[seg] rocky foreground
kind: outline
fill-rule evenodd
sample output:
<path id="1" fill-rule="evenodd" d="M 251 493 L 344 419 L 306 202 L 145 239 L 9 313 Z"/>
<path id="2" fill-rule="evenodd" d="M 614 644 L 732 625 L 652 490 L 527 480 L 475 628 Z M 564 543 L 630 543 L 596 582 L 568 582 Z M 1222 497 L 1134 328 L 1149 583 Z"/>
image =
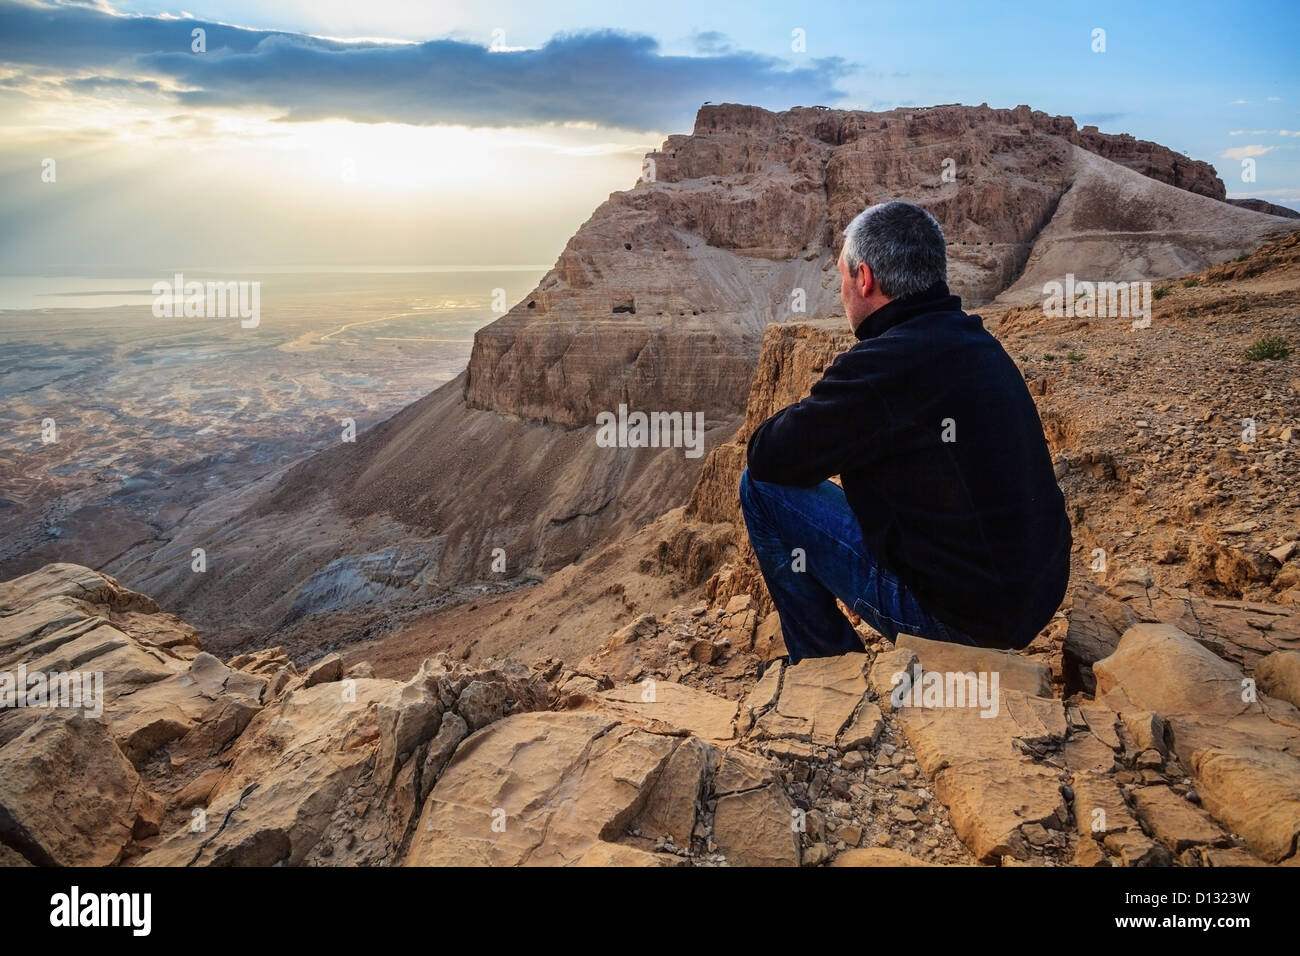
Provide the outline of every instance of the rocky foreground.
<path id="1" fill-rule="evenodd" d="M 635 620 L 575 669 L 553 659 L 464 664 L 440 654 L 405 681 L 374 678 L 365 662 L 345 670 L 335 654 L 301 672 L 276 648 L 223 661 L 205 652 L 191 628 L 101 573 L 58 563 L 0 585 L 0 671 L 103 673 L 102 715 L 39 706 L 0 711 L 0 861 L 12 865 L 820 865 L 1296 865 L 1300 816 L 1300 619 L 1285 607 L 1204 601 L 1159 591 L 1140 570 L 1116 574 L 1087 620 L 1069 621 L 1063 636 L 1095 677 L 1094 691 L 1063 697 L 1049 665 L 1005 652 L 954 647 L 902 635 L 894 647 L 867 634 L 864 653 L 769 667 L 739 700 L 708 691 L 683 664 L 777 655 L 781 636 L 772 615 L 759 620 L 748 598 Z M 997 674 L 977 707 L 893 694 L 898 672 Z M 1158 618 L 1189 622 L 1185 631 Z"/>

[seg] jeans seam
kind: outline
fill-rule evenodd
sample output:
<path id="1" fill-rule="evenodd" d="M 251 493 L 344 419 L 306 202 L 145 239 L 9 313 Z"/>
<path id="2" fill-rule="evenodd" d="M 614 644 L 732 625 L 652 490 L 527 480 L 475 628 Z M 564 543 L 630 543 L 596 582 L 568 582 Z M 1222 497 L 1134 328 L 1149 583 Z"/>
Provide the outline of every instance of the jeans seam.
<path id="1" fill-rule="evenodd" d="M 877 617 L 890 622 L 891 624 L 896 625 L 898 630 L 910 633 L 924 628 L 924 624 L 918 625 L 908 624 L 884 613 L 865 599 L 861 598 L 855 598 L 854 607 L 854 613 L 861 617 L 865 616 L 857 612 L 856 606 L 859 602 L 871 610 Z"/>

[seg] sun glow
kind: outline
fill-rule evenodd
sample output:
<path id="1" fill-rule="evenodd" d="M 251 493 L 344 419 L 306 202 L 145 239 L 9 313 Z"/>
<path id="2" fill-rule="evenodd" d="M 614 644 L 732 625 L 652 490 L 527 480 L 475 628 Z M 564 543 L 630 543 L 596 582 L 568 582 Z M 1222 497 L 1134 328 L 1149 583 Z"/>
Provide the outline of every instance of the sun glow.
<path id="1" fill-rule="evenodd" d="M 13 209 L 11 260 L 41 270 L 91 262 L 185 263 L 399 263 L 550 262 L 567 237 L 611 191 L 633 187 L 645 153 L 658 147 L 661 137 L 577 124 L 541 124 L 525 127 L 426 126 L 341 120 L 289 121 L 280 111 L 257 107 L 192 109 L 175 101 L 176 92 L 110 82 L 91 97 L 35 76 L 0 77 L 0 176 Z M 47 157 L 57 165 L 57 182 L 43 183 L 41 162 Z"/>

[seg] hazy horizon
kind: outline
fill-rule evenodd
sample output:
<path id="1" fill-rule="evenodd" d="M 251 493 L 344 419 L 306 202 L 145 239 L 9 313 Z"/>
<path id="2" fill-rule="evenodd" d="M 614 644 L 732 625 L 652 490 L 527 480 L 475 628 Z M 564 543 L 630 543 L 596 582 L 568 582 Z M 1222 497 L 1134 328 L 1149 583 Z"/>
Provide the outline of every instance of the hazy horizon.
<path id="1" fill-rule="evenodd" d="M 224 281 L 233 279 L 261 282 L 263 307 L 274 308 L 280 293 L 296 299 L 305 296 L 353 296 L 358 306 L 394 295 L 404 295 L 457 308 L 481 308 L 495 319 L 504 312 L 492 312 L 494 291 L 502 288 L 506 308 L 525 296 L 550 267 L 539 265 L 447 266 L 428 267 L 320 266 L 315 268 L 295 267 L 247 267 L 216 271 L 194 267 L 178 267 L 132 275 L 14 275 L 0 273 L 0 314 L 27 311 L 109 309 L 152 306 L 154 282 L 172 282 L 178 272 L 187 280 Z M 411 284 L 412 278 L 439 277 L 417 287 Z M 504 275 L 526 277 L 517 282 L 499 280 Z M 452 279 L 482 275 L 483 282 Z M 384 281 L 365 283 L 366 277 L 381 277 Z M 427 304 L 421 307 L 433 310 L 440 306 Z M 486 281 L 495 274 L 497 281 Z"/>

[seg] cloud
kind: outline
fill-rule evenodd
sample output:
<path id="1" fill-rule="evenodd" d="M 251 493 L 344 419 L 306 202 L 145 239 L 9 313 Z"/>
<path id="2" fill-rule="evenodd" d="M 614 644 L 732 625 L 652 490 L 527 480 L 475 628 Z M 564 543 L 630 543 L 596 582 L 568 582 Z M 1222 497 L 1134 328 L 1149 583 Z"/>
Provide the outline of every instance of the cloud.
<path id="1" fill-rule="evenodd" d="M 1238 160 L 1263 155 L 1275 150 L 1278 147 L 1259 145 L 1258 144 L 1232 148 L 1227 150 L 1220 154 L 1220 158 Z"/>
<path id="2" fill-rule="evenodd" d="M 448 39 L 398 44 L 370 41 L 341 41 L 288 33 L 251 30 L 193 19 L 114 15 L 96 7 L 32 5 L 0 0 L 0 63 L 117 77 L 124 84 L 164 83 L 183 107 L 266 107 L 288 122 L 339 118 L 362 122 L 394 122 L 418 125 L 514 126 L 550 122 L 585 122 L 638 131 L 675 129 L 689 122 L 702 102 L 745 102 L 777 108 L 835 101 L 845 95 L 834 84 L 854 68 L 839 57 L 815 59 L 793 70 L 774 57 L 730 49 L 718 33 L 698 34 L 711 56 L 663 55 L 655 38 L 606 30 L 556 35 L 538 49 L 492 51 L 473 43 Z M 206 30 L 206 53 L 191 53 L 191 30 Z"/>
<path id="3" fill-rule="evenodd" d="M 1249 101 L 1240 98 L 1232 101 L 1227 105 L 1243 105 L 1248 103 Z"/>
<path id="4" fill-rule="evenodd" d="M 1129 114 L 1123 112 L 1101 112 L 1089 114 L 1080 114 L 1077 118 L 1078 122 L 1085 125 L 1095 125 L 1099 126 L 1108 123 L 1112 123 L 1123 118 Z"/>
<path id="5" fill-rule="evenodd" d="M 81 92 L 132 91 L 149 92 L 153 93 L 161 91 L 162 87 L 157 81 L 152 80 L 100 75 L 67 78 L 62 81 L 61 86 Z"/>
<path id="6" fill-rule="evenodd" d="M 725 35 L 717 31 L 697 32 L 693 36 L 694 46 L 700 54 L 713 55 L 732 52 L 732 47 Z"/>
<path id="7" fill-rule="evenodd" d="M 1292 188 L 1279 188 L 1277 189 L 1265 189 L 1246 191 L 1229 191 L 1227 194 L 1229 198 L 1264 198 L 1281 203 L 1300 203 L 1300 189 Z"/>
<path id="8" fill-rule="evenodd" d="M 1228 136 L 1251 135 L 1271 135 L 1287 137 L 1293 137 L 1300 136 L 1300 130 L 1290 130 L 1284 129 L 1272 130 L 1258 129 L 1256 130 L 1234 130 L 1229 132 Z"/>

